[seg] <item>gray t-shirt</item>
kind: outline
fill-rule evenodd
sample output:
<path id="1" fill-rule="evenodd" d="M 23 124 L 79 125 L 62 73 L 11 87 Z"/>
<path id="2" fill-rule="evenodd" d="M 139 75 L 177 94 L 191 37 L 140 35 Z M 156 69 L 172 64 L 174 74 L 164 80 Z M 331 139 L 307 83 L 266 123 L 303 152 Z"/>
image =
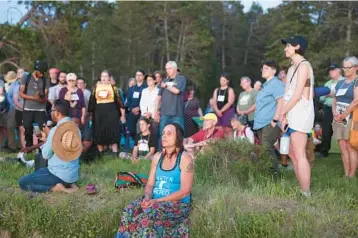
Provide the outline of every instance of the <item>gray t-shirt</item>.
<path id="1" fill-rule="evenodd" d="M 186 78 L 182 75 L 176 75 L 175 79 L 171 79 L 167 78 L 163 82 L 169 85 L 172 84 L 174 88 L 175 87 L 180 90 L 180 94 L 176 95 L 171 92 L 167 89 L 163 88 L 161 88 L 158 95 L 162 96 L 161 102 L 161 116 L 173 116 L 182 117 L 184 114 L 184 94 L 186 87 Z"/>
<path id="2" fill-rule="evenodd" d="M 43 83 L 44 81 L 41 79 L 35 80 L 32 75 L 31 78 L 27 86 L 27 91 L 25 88 L 25 94 L 29 96 L 34 96 L 37 92 L 37 94 L 45 96 L 44 93 L 44 86 L 47 90 L 50 84 L 48 79 L 45 80 L 46 84 L 45 86 Z M 24 100 L 24 110 L 37 111 L 45 111 L 46 109 L 46 103 L 40 103 L 34 100 Z M 21 80 L 21 86 L 25 86 L 26 88 L 27 75 L 24 75 Z"/>
<path id="3" fill-rule="evenodd" d="M 256 99 L 257 91 L 253 90 L 250 92 L 248 92 L 244 91 L 240 93 L 238 103 L 240 112 L 241 111 L 246 111 L 250 108 L 256 103 Z M 249 121 L 253 121 L 254 119 L 254 112 L 253 112 L 248 115 L 248 119 Z"/>
<path id="4" fill-rule="evenodd" d="M 58 84 L 49 88 L 48 99 L 50 101 L 54 101 L 58 99 L 59 99 L 59 94 L 61 89 L 67 85 L 62 85 Z"/>

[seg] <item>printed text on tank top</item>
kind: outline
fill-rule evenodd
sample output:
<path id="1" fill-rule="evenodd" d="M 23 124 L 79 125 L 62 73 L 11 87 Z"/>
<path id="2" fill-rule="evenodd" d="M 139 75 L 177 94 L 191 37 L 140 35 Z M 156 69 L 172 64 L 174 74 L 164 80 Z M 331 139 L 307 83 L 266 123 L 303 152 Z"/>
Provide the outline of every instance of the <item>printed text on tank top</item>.
<path id="1" fill-rule="evenodd" d="M 145 152 L 149 152 L 149 145 L 150 137 L 150 133 L 146 135 L 141 134 L 140 136 L 140 140 L 138 142 L 138 151 Z M 148 136 L 148 139 L 147 140 L 143 140 L 143 136 Z"/>

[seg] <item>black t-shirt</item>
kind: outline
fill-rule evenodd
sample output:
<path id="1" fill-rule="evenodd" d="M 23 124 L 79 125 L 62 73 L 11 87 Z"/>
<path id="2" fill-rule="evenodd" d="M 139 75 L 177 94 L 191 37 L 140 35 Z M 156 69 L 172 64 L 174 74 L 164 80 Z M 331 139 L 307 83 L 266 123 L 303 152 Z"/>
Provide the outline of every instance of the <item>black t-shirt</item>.
<path id="1" fill-rule="evenodd" d="M 144 156 L 149 152 L 151 147 L 156 147 L 156 143 L 157 143 L 155 136 L 154 136 L 150 134 L 145 136 L 141 134 L 137 134 L 135 140 L 135 146 L 138 146 L 138 156 Z"/>

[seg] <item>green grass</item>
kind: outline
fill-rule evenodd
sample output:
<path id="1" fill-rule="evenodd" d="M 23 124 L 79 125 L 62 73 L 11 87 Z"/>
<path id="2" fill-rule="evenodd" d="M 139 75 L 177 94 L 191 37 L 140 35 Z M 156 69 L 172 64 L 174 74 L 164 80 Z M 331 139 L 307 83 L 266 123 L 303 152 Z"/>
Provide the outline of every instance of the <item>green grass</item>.
<path id="1" fill-rule="evenodd" d="M 342 165 L 338 154 L 333 154 L 328 158 L 317 160 L 312 171 L 312 187 L 313 197 L 309 199 L 300 198 L 298 186 L 292 171 L 282 172 L 278 183 L 274 183 L 271 175 L 261 163 L 253 165 L 243 161 L 231 161 L 227 156 L 240 158 L 244 156 L 246 146 L 231 144 L 232 152 L 225 148 L 219 146 L 213 153 L 205 155 L 197 161 L 195 184 L 193 190 L 194 208 L 191 214 L 191 237 L 358 237 L 358 192 L 356 179 L 347 180 L 343 176 Z M 143 192 L 135 189 L 118 192 L 114 189 L 114 182 L 117 171 L 135 171 L 145 173 L 149 172 L 149 164 L 144 161 L 134 166 L 128 161 L 107 159 L 91 164 L 81 166 L 80 190 L 73 195 L 59 194 L 41 194 L 31 198 L 27 193 L 20 191 L 17 185 L 18 178 L 30 172 L 29 170 L 16 164 L 0 163 L 0 237 L 4 237 L 11 232 L 11 237 L 50 237 L 112 237 L 117 229 L 123 207 Z M 92 196 L 86 195 L 84 187 L 88 183 L 95 183 L 99 194 Z M 209 156 L 212 162 L 217 157 L 216 165 L 208 164 Z M 209 172 L 214 168 L 216 173 Z M 222 164 L 231 163 L 226 167 Z M 210 167 L 205 169 L 204 165 Z"/>

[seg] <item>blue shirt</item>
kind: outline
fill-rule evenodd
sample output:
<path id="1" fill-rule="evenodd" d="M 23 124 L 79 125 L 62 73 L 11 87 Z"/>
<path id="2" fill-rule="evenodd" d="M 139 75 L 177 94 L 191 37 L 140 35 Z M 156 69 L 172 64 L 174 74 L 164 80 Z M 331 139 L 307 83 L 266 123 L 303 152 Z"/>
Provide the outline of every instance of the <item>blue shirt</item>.
<path id="1" fill-rule="evenodd" d="M 180 190 L 181 186 L 181 173 L 180 166 L 181 156 L 182 154 L 180 153 L 177 158 L 176 163 L 173 169 L 169 170 L 164 170 L 162 169 L 162 165 L 163 157 L 161 156 L 156 169 L 155 178 L 155 185 L 153 189 L 153 199 L 156 199 L 164 197 L 169 195 Z M 190 195 L 187 196 L 181 199 L 181 202 L 188 203 L 190 203 Z"/>
<path id="2" fill-rule="evenodd" d="M 147 86 L 147 85 L 144 81 L 143 84 L 140 86 L 136 85 L 128 89 L 127 94 L 127 104 L 126 104 L 129 109 L 130 109 L 134 108 L 139 107 L 140 103 L 141 95 L 143 89 L 148 87 Z"/>
<path id="3" fill-rule="evenodd" d="M 277 106 L 277 100 L 283 96 L 285 91 L 285 86 L 283 82 L 276 77 L 273 77 L 271 80 L 267 81 L 263 84 L 263 88 L 257 93 L 256 102 L 256 109 L 254 119 L 254 130 L 260 129 L 271 123 L 275 114 Z"/>
<path id="4" fill-rule="evenodd" d="M 14 90 L 17 85 L 19 88 L 20 84 L 20 81 L 17 81 L 11 84 L 8 92 L 7 93 L 7 99 L 10 105 L 10 108 L 15 108 L 15 105 L 13 99 L 13 95 L 15 90 Z"/>
<path id="5" fill-rule="evenodd" d="M 47 138 L 46 142 L 42 145 L 41 149 L 42 151 L 42 155 L 44 159 L 48 159 L 48 168 L 51 173 L 67 183 L 73 183 L 77 181 L 79 176 L 78 177 L 79 171 L 79 158 L 69 162 L 61 160 L 54 152 L 52 148 L 52 142 L 54 134 L 58 126 L 62 123 L 71 121 L 70 117 L 65 117 L 58 122 L 56 126 L 51 129 Z M 78 133 L 81 137 L 79 129 Z"/>

